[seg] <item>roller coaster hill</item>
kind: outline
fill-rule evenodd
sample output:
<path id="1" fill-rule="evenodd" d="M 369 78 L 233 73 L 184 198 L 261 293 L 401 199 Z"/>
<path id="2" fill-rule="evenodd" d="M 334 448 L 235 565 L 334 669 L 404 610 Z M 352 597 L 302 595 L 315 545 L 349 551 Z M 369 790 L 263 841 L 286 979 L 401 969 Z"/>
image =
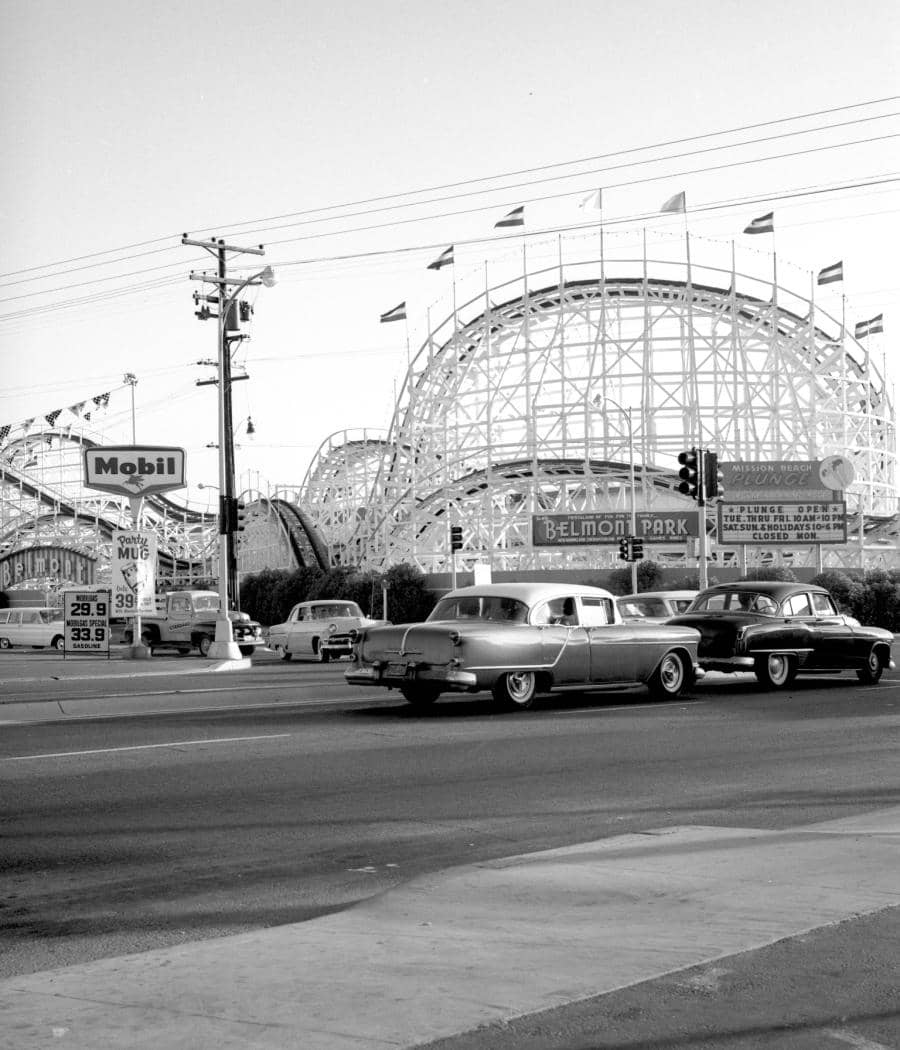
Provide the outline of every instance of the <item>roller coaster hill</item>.
<path id="1" fill-rule="evenodd" d="M 247 524 L 238 548 L 238 571 L 345 566 L 378 573 L 397 563 L 410 563 L 446 586 L 453 558 L 463 574 L 486 562 L 497 579 L 551 572 L 599 575 L 621 567 L 617 545 L 549 547 L 534 543 L 535 515 L 616 511 L 682 512 L 698 506 L 678 491 L 677 455 L 693 446 L 714 450 L 724 463 L 811 462 L 839 455 L 852 463 L 853 482 L 845 490 L 845 538 L 830 543 L 712 544 L 719 579 L 777 565 L 808 576 L 824 569 L 900 568 L 895 413 L 881 339 L 856 339 L 842 317 L 841 298 L 811 285 L 805 295 L 777 281 L 775 259 L 757 251 L 740 259 L 733 245 L 702 241 L 702 263 L 685 236 L 655 235 L 652 249 L 636 234 L 583 233 L 533 240 L 510 253 L 468 273 L 459 264 L 443 299 L 429 307 L 387 431 L 343 430 L 325 438 L 300 483 L 246 492 Z M 0 589 L 59 578 L 64 557 L 77 577 L 102 583 L 108 568 L 111 532 L 132 522 L 126 500 L 82 489 L 81 450 L 102 437 L 55 426 L 37 431 L 13 427 L 0 451 Z M 145 502 L 144 524 L 158 533 L 162 586 L 187 586 L 216 576 L 216 515 L 162 496 Z M 644 555 L 683 578 L 698 566 L 692 542 L 645 542 Z M 462 528 L 462 550 L 451 551 L 450 526 Z"/>

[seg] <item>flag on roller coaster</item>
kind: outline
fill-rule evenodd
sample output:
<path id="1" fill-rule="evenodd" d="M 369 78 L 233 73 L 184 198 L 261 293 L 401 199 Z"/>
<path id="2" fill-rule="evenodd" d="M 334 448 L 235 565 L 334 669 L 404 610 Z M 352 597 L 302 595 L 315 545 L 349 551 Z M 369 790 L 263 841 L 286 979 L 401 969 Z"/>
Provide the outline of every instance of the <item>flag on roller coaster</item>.
<path id="1" fill-rule="evenodd" d="M 842 260 L 819 271 L 817 278 L 817 284 L 822 285 L 839 281 L 843 281 L 843 267 Z"/>
<path id="2" fill-rule="evenodd" d="M 0 443 L 4 442 L 8 436 L 11 431 L 12 427 L 11 425 L 4 425 L 0 427 Z"/>
<path id="3" fill-rule="evenodd" d="M 748 234 L 755 234 L 774 233 L 774 212 L 769 212 L 767 214 L 754 219 L 748 226 L 744 228 L 743 233 Z"/>
<path id="4" fill-rule="evenodd" d="M 406 306 L 405 300 L 380 316 L 380 322 L 385 323 L 407 319 Z"/>
<path id="5" fill-rule="evenodd" d="M 452 245 L 447 248 L 432 262 L 426 268 L 438 271 L 444 266 L 454 264 L 454 246 Z"/>
<path id="6" fill-rule="evenodd" d="M 45 419 L 50 426 L 54 425 L 58 417 L 61 413 L 63 409 L 57 409 L 45 415 Z"/>
<path id="7" fill-rule="evenodd" d="M 855 338 L 860 339 L 878 333 L 883 333 L 883 314 L 879 314 L 869 320 L 857 323 L 855 327 Z"/>
<path id="8" fill-rule="evenodd" d="M 495 223 L 494 228 L 524 226 L 524 206 L 518 206 L 510 211 L 503 219 Z"/>
<path id="9" fill-rule="evenodd" d="M 681 191 L 680 193 L 676 194 L 663 203 L 660 209 L 660 213 L 682 213 L 686 212 L 686 195 L 685 191 Z"/>
<path id="10" fill-rule="evenodd" d="M 579 204 L 579 208 L 583 210 L 593 210 L 602 211 L 602 188 L 598 188 L 597 190 L 584 197 Z"/>

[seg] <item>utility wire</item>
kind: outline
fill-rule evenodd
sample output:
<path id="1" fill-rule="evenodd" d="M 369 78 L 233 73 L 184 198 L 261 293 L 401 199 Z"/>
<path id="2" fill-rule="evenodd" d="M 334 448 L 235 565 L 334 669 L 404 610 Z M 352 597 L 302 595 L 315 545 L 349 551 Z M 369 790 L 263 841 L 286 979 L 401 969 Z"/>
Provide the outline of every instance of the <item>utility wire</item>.
<path id="1" fill-rule="evenodd" d="M 587 157 L 450 183 L 438 185 L 340 204 L 326 206 L 236 223 L 222 224 L 218 226 L 207 225 L 196 228 L 202 230 L 221 229 L 237 231 L 245 227 L 329 211 L 380 203 L 405 197 L 454 189 L 476 183 L 516 177 L 655 150 L 713 138 L 771 127 L 815 117 L 826 116 L 900 100 L 900 95 L 888 97 L 730 128 Z M 114 254 L 163 243 L 172 238 L 181 237 L 179 233 L 74 257 L 24 269 L 0 274 L 0 280 Z M 805 134 L 811 131 L 828 130 L 830 126 L 817 129 L 799 129 L 788 134 Z M 169 248 L 159 248 L 133 257 L 139 257 L 169 250 Z M 716 148 L 736 148 L 747 143 L 731 143 Z M 479 192 L 499 192 L 501 187 L 486 188 Z M 647 158 L 637 163 L 649 162 L 659 158 Z M 875 116 L 867 119 L 882 119 L 882 116 Z M 570 177 L 586 173 L 573 173 Z M 408 202 L 408 205 L 425 202 Z"/>

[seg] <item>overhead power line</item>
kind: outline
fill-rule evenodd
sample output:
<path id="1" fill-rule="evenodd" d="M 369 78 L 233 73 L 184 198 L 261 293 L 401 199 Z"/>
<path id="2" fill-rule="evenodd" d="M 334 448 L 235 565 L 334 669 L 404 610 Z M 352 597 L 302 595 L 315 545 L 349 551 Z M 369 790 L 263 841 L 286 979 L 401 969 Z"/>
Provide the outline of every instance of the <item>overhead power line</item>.
<path id="1" fill-rule="evenodd" d="M 393 201 L 424 194 L 456 189 L 466 186 L 566 168 L 711 139 L 859 109 L 899 101 L 900 95 L 882 98 L 724 129 L 586 157 L 527 168 L 364 199 L 235 223 L 195 226 L 195 230 L 225 230 L 235 232 L 267 223 Z M 0 274 L 0 281 L 102 258 L 172 241 L 171 245 L 126 257 L 137 258 L 170 250 L 180 245 L 181 232 L 122 246 Z M 831 128 L 827 125 L 817 129 L 799 129 L 786 135 L 806 134 Z M 478 192 L 499 192 L 507 187 L 487 187 Z M 738 148 L 742 143 L 729 143 L 716 148 Z M 124 260 L 116 259 L 92 264 L 106 265 Z M 572 172 L 567 178 L 589 174 L 585 172 Z M 893 113 L 861 119 L 883 119 Z M 422 201 L 407 201 L 404 206 L 426 203 Z M 655 162 L 660 158 L 647 158 L 639 163 Z M 42 279 L 52 275 L 45 274 L 29 279 Z"/>

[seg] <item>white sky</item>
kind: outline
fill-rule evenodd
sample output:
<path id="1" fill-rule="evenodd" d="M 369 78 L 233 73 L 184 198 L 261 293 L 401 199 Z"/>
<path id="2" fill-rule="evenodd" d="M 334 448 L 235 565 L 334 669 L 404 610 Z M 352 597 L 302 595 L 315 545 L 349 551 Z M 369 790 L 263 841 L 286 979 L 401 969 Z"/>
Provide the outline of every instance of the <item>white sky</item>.
<path id="1" fill-rule="evenodd" d="M 318 446 L 335 430 L 386 427 L 406 369 L 406 324 L 379 325 L 379 314 L 406 299 L 413 353 L 424 338 L 428 305 L 448 293 L 455 271 L 424 269 L 447 244 L 456 243 L 458 280 L 510 247 L 492 225 L 515 205 L 525 204 L 529 231 L 584 222 L 576 203 L 590 190 L 604 185 L 604 220 L 678 230 L 657 209 L 673 193 L 686 190 L 692 237 L 729 240 L 753 218 L 774 209 L 780 278 L 806 295 L 811 271 L 843 259 L 845 284 L 828 288 L 836 310 L 844 291 L 850 323 L 885 312 L 885 335 L 871 346 L 896 382 L 897 334 L 900 330 L 900 182 L 788 201 L 785 191 L 900 175 L 900 135 L 900 8 L 894 0 L 721 1 L 700 10 L 655 0 L 633 5 L 585 0 L 538 2 L 354 0 L 329 6 L 288 2 L 56 0 L 0 0 L 4 155 L 0 258 L 0 424 L 13 423 L 113 391 L 102 421 L 106 443 L 131 442 L 131 397 L 122 376 L 134 372 L 138 442 L 185 446 L 190 485 L 217 482 L 215 387 L 194 385 L 214 372 L 194 362 L 215 356 L 215 323 L 195 320 L 189 270 L 209 265 L 202 252 L 180 245 L 181 232 L 268 246 L 264 261 L 248 256 L 231 264 L 243 276 L 270 262 L 280 283 L 256 293 L 252 340 L 237 353 L 252 378 L 234 386 L 235 421 L 253 417 L 255 436 L 238 438 L 237 469 L 271 483 L 299 485 Z M 498 180 L 492 193 L 447 200 L 479 183 L 426 193 L 389 212 L 355 202 L 602 156 L 582 164 Z M 624 156 L 626 150 L 884 99 L 875 105 Z M 726 151 L 709 148 L 786 132 L 790 136 Z M 757 158 L 869 140 L 759 164 Z M 743 238 L 744 248 L 768 251 L 771 237 Z M 309 210 L 336 207 L 327 222 L 310 223 Z M 320 260 L 389 250 L 416 249 L 337 262 Z M 861 123 L 801 136 L 798 131 L 865 119 Z M 511 186 L 573 171 L 577 178 Z M 698 211 L 721 201 L 740 201 L 732 208 Z"/>

